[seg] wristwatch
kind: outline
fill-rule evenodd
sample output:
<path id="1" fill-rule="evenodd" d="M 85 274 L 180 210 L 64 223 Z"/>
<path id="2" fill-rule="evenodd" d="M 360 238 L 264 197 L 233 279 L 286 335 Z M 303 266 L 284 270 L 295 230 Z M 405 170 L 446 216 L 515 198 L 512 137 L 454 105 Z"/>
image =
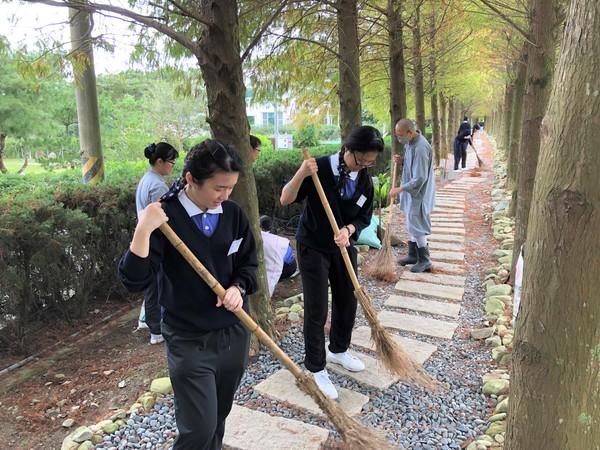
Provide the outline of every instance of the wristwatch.
<path id="1" fill-rule="evenodd" d="M 246 290 L 238 283 L 234 283 L 233 286 L 236 286 L 240 292 L 240 293 L 243 298 L 246 294 Z"/>

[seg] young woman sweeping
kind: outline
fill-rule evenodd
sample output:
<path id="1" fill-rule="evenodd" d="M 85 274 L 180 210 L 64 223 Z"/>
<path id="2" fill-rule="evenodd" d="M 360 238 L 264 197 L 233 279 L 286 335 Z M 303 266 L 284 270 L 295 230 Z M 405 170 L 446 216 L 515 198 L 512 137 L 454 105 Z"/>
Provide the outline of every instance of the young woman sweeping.
<path id="1" fill-rule="evenodd" d="M 370 126 L 362 126 L 354 129 L 344 141 L 340 152 L 331 156 L 305 160 L 294 176 L 283 188 L 280 199 L 282 206 L 307 199 L 296 234 L 298 263 L 303 283 L 305 313 L 304 317 L 305 367 L 313 374 L 319 388 L 329 397 L 335 399 L 338 395 L 325 367 L 327 361 L 339 364 L 352 371 L 364 371 L 364 363 L 348 352 L 357 309 L 357 300 L 354 294 L 353 286 L 338 246 L 346 246 L 356 272 L 357 251 L 352 244 L 363 229 L 369 226 L 373 210 L 374 191 L 371 178 L 366 169 L 374 164 L 378 155 L 383 152 L 384 144 L 380 131 Z M 317 173 L 341 232 L 336 237 L 328 225 L 328 219 L 311 176 Z M 325 325 L 328 313 L 328 282 L 331 286 L 332 300 L 332 313 L 328 352 L 325 348 Z"/>
<path id="2" fill-rule="evenodd" d="M 175 414 L 179 434 L 173 446 L 173 450 L 220 449 L 225 429 L 225 420 L 231 409 L 234 397 L 247 363 L 250 333 L 233 312 L 243 309 L 248 312 L 247 295 L 257 290 L 256 272 L 257 264 L 256 245 L 246 216 L 239 206 L 228 198 L 238 179 L 243 164 L 234 150 L 222 141 L 212 139 L 195 146 L 186 157 L 182 182 L 165 195 L 161 203 L 152 203 L 142 211 L 130 248 L 120 262 L 119 272 L 122 283 L 130 292 L 142 292 L 163 266 L 159 284 L 160 302 L 163 309 L 162 333 L 166 342 L 169 372 L 175 396 Z M 222 297 L 218 297 L 157 228 L 167 221 L 169 225 L 226 290 Z"/>

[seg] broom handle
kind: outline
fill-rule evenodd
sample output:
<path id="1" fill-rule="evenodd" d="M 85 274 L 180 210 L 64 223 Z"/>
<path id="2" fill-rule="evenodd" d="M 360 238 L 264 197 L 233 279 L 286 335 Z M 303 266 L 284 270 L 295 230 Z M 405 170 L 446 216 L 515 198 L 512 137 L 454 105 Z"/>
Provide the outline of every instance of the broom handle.
<path id="1" fill-rule="evenodd" d="M 324 192 L 318 175 L 314 172 L 311 176 L 316 187 L 320 198 L 332 228 L 336 237 L 340 234 L 340 231 L 328 201 Z M 353 267 L 348 253 L 346 247 L 339 247 L 348 272 L 353 284 L 355 290 L 360 290 L 360 285 Z M 305 160 L 310 158 L 309 150 L 303 147 L 302 152 Z"/>
<path id="2" fill-rule="evenodd" d="M 218 281 L 204 266 L 166 222 L 159 227 L 162 232 L 190 265 L 208 285 L 218 297 L 224 298 L 226 291 Z M 284 365 L 296 378 L 303 378 L 303 372 L 287 355 L 243 309 L 233 312 L 243 323 Z"/>
<path id="3" fill-rule="evenodd" d="M 397 164 L 395 161 L 393 164 L 392 177 L 391 184 L 391 188 L 394 188 L 397 174 Z M 390 216 L 391 218 L 391 213 L 394 203 L 394 196 L 390 196 Z"/>

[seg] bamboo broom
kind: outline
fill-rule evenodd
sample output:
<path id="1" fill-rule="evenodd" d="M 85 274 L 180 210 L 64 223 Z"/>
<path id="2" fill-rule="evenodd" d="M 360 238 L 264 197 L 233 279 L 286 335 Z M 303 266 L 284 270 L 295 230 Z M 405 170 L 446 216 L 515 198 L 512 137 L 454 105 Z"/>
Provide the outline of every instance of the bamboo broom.
<path id="1" fill-rule="evenodd" d="M 390 196 L 389 214 L 386 232 L 383 237 L 382 246 L 369 266 L 365 271 L 366 275 L 385 281 L 390 281 L 390 279 L 394 274 L 394 256 L 391 247 L 392 224 L 393 214 L 394 197 Z M 397 163 L 394 161 L 392 172 L 391 188 L 395 187 L 395 183 L 397 172 Z"/>
<path id="2" fill-rule="evenodd" d="M 473 142 L 472 137 L 471 139 L 470 137 L 469 142 L 474 152 L 478 162 L 478 167 L 482 168 L 484 165 L 483 161 L 479 156 Z"/>
<path id="3" fill-rule="evenodd" d="M 384 366 L 392 373 L 404 379 L 410 379 L 434 390 L 440 385 L 419 365 L 412 361 L 406 353 L 392 338 L 387 330 L 382 326 L 377 317 L 371 301 L 365 289 L 360 285 L 346 248 L 339 247 L 349 275 L 353 283 L 355 295 L 361 306 L 371 328 L 371 338 L 375 345 L 375 351 L 382 361 Z M 339 235 L 340 231 L 317 174 L 310 175 L 317 190 L 335 236 Z M 304 159 L 309 159 L 310 155 L 307 148 L 302 148 Z"/>
<path id="4" fill-rule="evenodd" d="M 297 386 L 314 400 L 331 421 L 342 437 L 349 449 L 354 450 L 363 450 L 367 449 L 378 450 L 384 450 L 393 448 L 388 442 L 373 430 L 351 418 L 339 407 L 337 403 L 326 396 L 318 387 L 312 375 L 305 374 L 244 310 L 233 312 L 251 332 L 274 354 L 295 377 Z M 161 231 L 190 265 L 219 297 L 223 298 L 226 292 L 224 288 L 189 249 L 166 222 L 159 227 Z"/>

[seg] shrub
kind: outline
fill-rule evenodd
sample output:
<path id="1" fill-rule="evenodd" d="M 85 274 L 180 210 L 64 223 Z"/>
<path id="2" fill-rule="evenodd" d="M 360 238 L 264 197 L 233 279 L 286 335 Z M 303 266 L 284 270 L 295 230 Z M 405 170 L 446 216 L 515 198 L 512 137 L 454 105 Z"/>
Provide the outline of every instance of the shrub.
<path id="1" fill-rule="evenodd" d="M 117 278 L 117 263 L 128 246 L 135 222 L 134 196 L 137 179 L 132 172 L 121 169 L 121 176 L 116 171 L 108 183 L 97 185 L 82 185 L 80 171 L 75 179 L 73 174 L 32 177 L 1 177 L 2 185 L 13 183 L 0 198 L 0 316 L 6 323 L 1 324 L 3 346 L 15 351 L 27 351 L 29 343 L 27 330 L 32 322 L 49 323 L 58 318 L 69 321 L 81 317 L 89 308 L 90 304 L 98 298 L 105 300 L 111 297 L 121 299 L 126 295 Z"/>

